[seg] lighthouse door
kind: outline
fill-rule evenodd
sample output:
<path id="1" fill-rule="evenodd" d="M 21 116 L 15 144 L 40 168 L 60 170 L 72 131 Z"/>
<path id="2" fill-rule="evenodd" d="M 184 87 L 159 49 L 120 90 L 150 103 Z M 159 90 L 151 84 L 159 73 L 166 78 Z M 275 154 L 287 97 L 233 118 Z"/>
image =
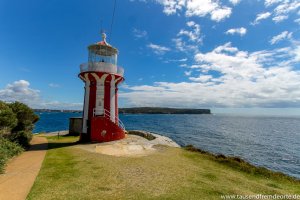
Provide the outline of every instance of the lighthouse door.
<path id="1" fill-rule="evenodd" d="M 102 85 L 98 85 L 101 87 L 97 87 L 96 103 L 95 108 L 95 115 L 104 115 L 104 86 Z"/>
<path id="2" fill-rule="evenodd" d="M 95 115 L 103 115 L 104 113 L 103 104 L 104 104 L 103 100 L 99 100 L 97 103 L 97 105 L 95 111 Z"/>

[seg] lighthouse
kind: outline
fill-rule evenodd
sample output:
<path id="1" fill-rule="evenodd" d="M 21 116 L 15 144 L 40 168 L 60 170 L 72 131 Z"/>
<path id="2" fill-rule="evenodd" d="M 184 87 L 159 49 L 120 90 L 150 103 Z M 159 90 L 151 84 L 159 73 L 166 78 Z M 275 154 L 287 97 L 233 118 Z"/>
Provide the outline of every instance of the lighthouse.
<path id="1" fill-rule="evenodd" d="M 102 32 L 102 41 L 88 46 L 88 62 L 80 65 L 80 72 L 78 76 L 85 83 L 84 92 L 84 101 L 82 123 L 82 131 L 80 137 L 80 141 L 106 142 L 121 139 L 125 137 L 125 128 L 123 124 L 119 119 L 118 114 L 118 86 L 124 79 L 124 71 L 122 67 L 117 66 L 117 62 L 118 50 L 106 42 L 106 34 Z"/>

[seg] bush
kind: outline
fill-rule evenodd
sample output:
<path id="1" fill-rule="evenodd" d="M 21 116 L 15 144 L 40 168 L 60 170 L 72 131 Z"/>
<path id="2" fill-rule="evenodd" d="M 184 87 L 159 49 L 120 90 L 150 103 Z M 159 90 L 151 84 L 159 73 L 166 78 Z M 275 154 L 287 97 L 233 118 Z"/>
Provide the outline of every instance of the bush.
<path id="1" fill-rule="evenodd" d="M 9 136 L 9 140 L 18 144 L 22 146 L 23 148 L 28 149 L 30 145 L 30 142 L 32 138 L 32 133 L 28 131 L 18 131 L 20 132 L 13 133 L 10 135 Z"/>
<path id="2" fill-rule="evenodd" d="M 16 102 L 9 104 L 9 106 L 16 115 L 18 121 L 16 126 L 12 129 L 12 132 L 25 131 L 32 131 L 34 127 L 34 123 L 35 123 L 39 120 L 39 116 L 35 114 L 33 110 L 31 108 L 24 104 L 19 102 Z"/>
<path id="3" fill-rule="evenodd" d="M 2 173 L 4 168 L 4 166 L 6 162 L 9 158 L 11 158 L 16 155 L 17 155 L 23 151 L 23 148 L 21 146 L 2 137 L 0 137 L 0 173 Z"/>
<path id="4" fill-rule="evenodd" d="M 30 142 L 32 138 L 32 131 L 34 127 L 34 123 L 38 121 L 39 117 L 35 114 L 33 110 L 26 105 L 22 103 L 18 102 L 12 103 L 5 103 L 0 100 L 0 172 L 2 171 L 5 164 L 8 159 L 18 154 L 24 150 L 23 148 L 28 148 Z"/>
<path id="5" fill-rule="evenodd" d="M 16 115 L 13 111 L 9 106 L 9 105 L 1 101 L 0 102 L 0 131 L 1 129 L 3 133 L 8 132 L 10 132 L 10 129 L 14 128 L 17 124 L 17 119 Z"/>

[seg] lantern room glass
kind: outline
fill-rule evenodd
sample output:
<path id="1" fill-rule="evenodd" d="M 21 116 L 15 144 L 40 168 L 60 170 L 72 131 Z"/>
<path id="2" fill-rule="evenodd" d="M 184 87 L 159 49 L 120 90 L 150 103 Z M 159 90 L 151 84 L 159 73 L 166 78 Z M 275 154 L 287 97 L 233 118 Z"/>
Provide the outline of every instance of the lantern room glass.
<path id="1" fill-rule="evenodd" d="M 89 55 L 88 62 L 91 63 L 103 62 L 108 63 L 115 65 L 117 65 L 117 54 L 109 55 L 101 55 L 92 50 L 89 50 Z"/>

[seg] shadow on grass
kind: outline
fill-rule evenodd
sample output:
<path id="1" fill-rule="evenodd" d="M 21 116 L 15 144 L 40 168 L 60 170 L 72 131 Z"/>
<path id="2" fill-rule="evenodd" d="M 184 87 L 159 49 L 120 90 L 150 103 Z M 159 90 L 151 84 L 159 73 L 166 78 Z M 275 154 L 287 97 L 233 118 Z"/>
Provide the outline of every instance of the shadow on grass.
<path id="1" fill-rule="evenodd" d="M 78 142 L 80 141 L 63 141 L 66 139 L 72 139 L 75 137 L 72 135 L 65 135 L 61 136 L 58 136 L 60 137 L 54 136 L 50 136 L 46 137 L 48 141 L 47 143 L 34 144 L 30 146 L 29 150 L 27 151 L 36 151 L 48 149 L 48 150 L 52 149 L 56 149 L 71 146 L 73 146 L 77 144 L 82 144 Z"/>
<path id="2" fill-rule="evenodd" d="M 57 143 L 53 142 L 49 142 L 48 145 L 48 150 L 53 149 L 63 148 L 66 147 L 73 146 L 80 143 L 76 142 L 61 142 Z"/>

